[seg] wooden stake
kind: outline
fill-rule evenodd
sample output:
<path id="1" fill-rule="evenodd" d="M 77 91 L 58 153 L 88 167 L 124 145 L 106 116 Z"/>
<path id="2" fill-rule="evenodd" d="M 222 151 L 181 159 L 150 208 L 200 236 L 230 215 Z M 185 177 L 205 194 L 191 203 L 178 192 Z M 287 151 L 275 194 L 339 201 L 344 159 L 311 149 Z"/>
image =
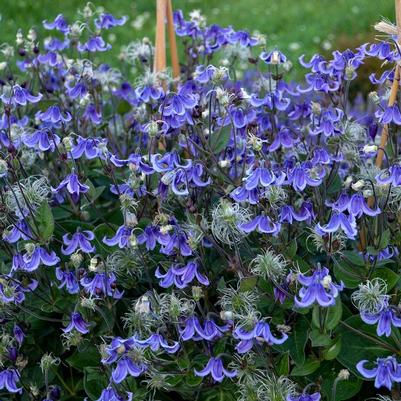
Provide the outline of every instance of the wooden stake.
<path id="1" fill-rule="evenodd" d="M 156 0 L 156 32 L 155 47 L 154 70 L 155 73 L 165 70 L 167 66 L 166 59 L 166 38 L 165 25 L 167 22 L 168 35 L 170 46 L 170 51 L 173 77 L 176 78 L 180 76 L 180 70 L 178 58 L 178 54 L 175 34 L 173 16 L 172 0 Z"/>
<path id="2" fill-rule="evenodd" d="M 180 74 L 180 68 L 179 64 L 177 47 L 174 26 L 173 15 L 172 0 L 167 0 L 167 24 L 169 36 L 170 49 L 171 59 L 172 66 L 173 78 L 178 78 Z"/>
<path id="3" fill-rule="evenodd" d="M 165 25 L 167 9 L 167 0 L 156 0 L 156 31 L 155 44 L 154 67 L 154 73 L 162 71 L 166 69 L 166 46 L 165 29 Z"/>

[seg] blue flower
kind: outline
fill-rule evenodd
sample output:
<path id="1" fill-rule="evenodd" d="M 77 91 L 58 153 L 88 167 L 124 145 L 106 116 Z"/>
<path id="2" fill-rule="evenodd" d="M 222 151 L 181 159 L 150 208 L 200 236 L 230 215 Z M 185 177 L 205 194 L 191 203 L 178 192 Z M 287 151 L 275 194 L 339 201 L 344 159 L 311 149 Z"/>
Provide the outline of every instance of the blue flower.
<path id="1" fill-rule="evenodd" d="M 390 391 L 394 382 L 401 383 L 401 364 L 398 363 L 395 357 L 391 356 L 385 358 L 377 358 L 375 365 L 376 365 L 373 369 L 369 369 L 365 368 L 365 364 L 369 361 L 365 360 L 360 361 L 356 366 L 357 370 L 364 378 L 371 379 L 375 378 L 374 386 L 377 388 L 385 387 Z"/>
<path id="2" fill-rule="evenodd" d="M 271 221 L 270 217 L 264 215 L 260 215 L 255 217 L 254 219 L 249 222 L 245 223 L 239 225 L 239 228 L 246 233 L 252 232 L 256 230 L 260 233 L 276 235 L 280 232 L 281 227 L 281 223 L 275 223 Z"/>
<path id="3" fill-rule="evenodd" d="M 14 323 L 13 332 L 14 338 L 16 339 L 17 343 L 21 346 L 25 337 L 25 333 L 24 332 L 19 325 L 15 324 Z"/>
<path id="4" fill-rule="evenodd" d="M 78 312 L 73 312 L 71 315 L 71 319 L 69 324 L 63 329 L 62 329 L 64 333 L 68 333 L 75 329 L 76 330 L 82 334 L 87 334 L 89 331 L 88 327 L 88 323 L 83 319 L 81 314 Z"/>
<path id="5" fill-rule="evenodd" d="M 126 377 L 128 375 L 135 377 L 139 376 L 147 370 L 147 366 L 142 363 L 136 363 L 131 359 L 127 356 L 123 356 L 118 362 L 116 368 L 112 372 L 112 377 L 113 381 L 117 384 L 122 382 Z"/>
<path id="6" fill-rule="evenodd" d="M 388 337 L 391 336 L 392 326 L 400 328 L 401 326 L 401 318 L 397 314 L 394 307 L 388 304 L 388 299 L 386 298 L 380 310 L 376 313 L 370 313 L 362 310 L 360 313 L 361 319 L 366 323 L 372 325 L 377 323 L 377 335 L 382 336 L 384 335 Z"/>
<path id="7" fill-rule="evenodd" d="M 5 389 L 10 392 L 13 393 L 22 393 L 22 388 L 18 388 L 17 386 L 17 382 L 18 382 L 20 378 L 19 373 L 14 369 L 10 369 L 10 368 L 0 372 L 0 389 Z"/>
<path id="8" fill-rule="evenodd" d="M 302 286 L 297 297 L 294 298 L 296 307 L 304 308 L 308 307 L 315 303 L 323 307 L 327 307 L 335 305 L 336 300 L 335 300 L 344 287 L 342 281 L 339 285 L 333 283 L 329 271 L 326 267 L 318 267 L 312 274 L 311 276 L 307 276 L 301 273 L 297 274 L 297 280 Z"/>
<path id="9" fill-rule="evenodd" d="M 62 247 L 61 250 L 64 255 L 70 255 L 77 250 L 79 250 L 85 253 L 91 253 L 95 251 L 95 247 L 90 243 L 95 237 L 92 231 L 85 230 L 83 231 L 78 231 L 73 234 L 70 239 L 70 234 L 66 234 L 62 237 L 65 247 Z"/>
<path id="10" fill-rule="evenodd" d="M 198 281 L 198 282 L 204 285 L 209 285 L 209 281 L 207 277 L 201 274 L 198 270 L 198 264 L 195 262 L 189 262 L 184 266 L 180 267 L 180 265 L 172 265 L 168 271 L 164 274 L 161 273 L 159 267 L 157 269 L 155 273 L 156 278 L 162 279 L 159 281 L 159 285 L 164 288 L 168 288 L 174 284 L 176 287 L 181 289 L 186 287 L 191 284 L 195 277 Z"/>
<path id="11" fill-rule="evenodd" d="M 230 371 L 224 368 L 221 358 L 217 357 L 211 357 L 208 362 L 204 369 L 200 371 L 194 370 L 195 375 L 200 377 L 204 377 L 210 374 L 216 382 L 222 382 L 225 377 L 233 378 L 238 375 L 236 370 Z"/>
<path id="12" fill-rule="evenodd" d="M 62 190 L 66 189 L 71 196 L 71 200 L 72 199 L 74 203 L 77 203 L 80 197 L 81 193 L 86 193 L 89 191 L 89 187 L 85 184 L 81 184 L 79 181 L 78 175 L 73 172 L 73 173 L 70 174 L 66 176 L 66 177 L 58 186 L 54 191 L 57 193 L 61 191 Z"/>
<path id="13" fill-rule="evenodd" d="M 268 345 L 277 344 L 275 345 L 283 344 L 288 338 L 287 334 L 283 333 L 281 338 L 275 337 L 271 332 L 270 325 L 266 322 L 260 321 L 256 323 L 253 329 L 249 331 L 244 328 L 240 326 L 235 329 L 233 334 L 234 338 L 242 340 L 236 345 L 236 351 L 239 353 L 244 353 L 248 352 L 252 348 L 255 343 L 261 344 L 265 341 Z"/>
<path id="14" fill-rule="evenodd" d="M 260 55 L 260 59 L 264 61 L 267 64 L 277 64 L 284 63 L 287 61 L 287 57 L 281 52 L 277 50 L 272 50 L 274 51 L 266 52 L 262 52 Z"/>
<path id="15" fill-rule="evenodd" d="M 337 231 L 341 229 L 346 234 L 349 239 L 355 239 L 357 233 L 357 229 L 355 217 L 353 215 L 347 216 L 343 213 L 333 213 L 328 223 L 323 226 L 319 223 L 317 225 L 315 229 L 319 234 L 323 234 L 332 233 Z"/>
<path id="16" fill-rule="evenodd" d="M 388 170 L 383 173 L 378 174 L 376 177 L 376 181 L 381 185 L 386 185 L 390 184 L 394 186 L 397 186 L 401 185 L 401 165 L 395 164 L 391 166 L 390 166 Z"/>
<path id="17" fill-rule="evenodd" d="M 75 273 L 71 271 L 65 270 L 61 270 L 63 269 L 59 267 L 57 268 L 56 269 L 56 277 L 60 282 L 59 286 L 57 287 L 60 289 L 64 287 L 65 287 L 69 294 L 75 294 L 79 292 L 79 287 L 77 279 Z"/>
<path id="18" fill-rule="evenodd" d="M 63 33 L 67 33 L 69 31 L 69 27 L 67 22 L 62 14 L 57 15 L 57 16 L 53 22 L 49 22 L 45 20 L 43 21 L 43 25 L 45 29 L 50 30 L 57 30 Z"/>
<path id="19" fill-rule="evenodd" d="M 9 243 L 15 243 L 20 240 L 27 240 L 33 236 L 29 227 L 24 219 L 21 219 L 14 223 L 14 224 L 10 230 L 8 232 L 8 230 L 3 233 L 3 240 L 8 242 Z"/>
<path id="20" fill-rule="evenodd" d="M 105 236 L 102 241 L 107 245 L 110 246 L 114 246 L 118 244 L 119 248 L 124 248 L 128 246 L 130 236 L 132 235 L 133 229 L 127 226 L 124 225 L 119 227 L 116 233 L 113 237 L 109 238 Z"/>
<path id="21" fill-rule="evenodd" d="M 35 131 L 31 134 L 27 133 L 23 134 L 22 138 L 22 142 L 29 148 L 35 149 L 39 150 L 43 152 L 48 151 L 54 152 L 54 151 L 60 142 L 60 137 L 52 132 L 51 130 L 47 129 L 40 129 Z"/>
<path id="22" fill-rule="evenodd" d="M 111 45 L 106 43 L 101 36 L 95 36 L 90 38 L 87 42 L 83 44 L 79 43 L 77 48 L 79 52 L 103 52 L 107 51 L 111 49 Z"/>
<path id="23" fill-rule="evenodd" d="M 14 255 L 12 265 L 12 270 L 21 270 L 29 272 L 35 271 L 42 263 L 46 266 L 53 266 L 60 262 L 59 258 L 54 251 L 49 252 L 40 246 L 35 246 L 23 255 L 18 254 Z"/>
<path id="24" fill-rule="evenodd" d="M 116 26 L 120 26 L 124 25 L 127 20 L 126 16 L 121 17 L 120 19 L 116 18 L 112 15 L 107 13 L 101 13 L 98 18 L 95 19 L 95 26 L 99 29 L 108 29 Z"/>
<path id="25" fill-rule="evenodd" d="M 210 341 L 220 338 L 223 334 L 229 330 L 229 325 L 218 326 L 214 321 L 210 319 L 205 319 L 203 328 L 201 324 L 196 316 L 190 316 L 182 323 L 184 327 L 180 327 L 179 330 L 181 338 L 185 341 L 191 340 L 198 341 L 202 339 Z"/>
<path id="26" fill-rule="evenodd" d="M 25 106 L 29 103 L 36 103 L 40 101 L 42 97 L 42 93 L 35 96 L 31 94 L 28 90 L 24 88 L 19 85 L 14 85 L 11 90 L 11 93 L 8 94 L 8 97 L 4 92 L 0 97 L 0 98 L 4 104 L 9 105 L 17 106 L 17 105 L 21 106 Z"/>
<path id="27" fill-rule="evenodd" d="M 87 275 L 80 279 L 80 283 L 84 288 L 86 292 L 93 296 L 97 297 L 102 296 L 110 296 L 116 299 L 120 299 L 124 293 L 116 289 L 115 282 L 116 278 L 113 272 L 108 274 L 104 273 L 96 273 L 93 277 Z"/>
<path id="28" fill-rule="evenodd" d="M 48 122 L 54 124 L 61 122 L 65 123 L 71 121 L 72 117 L 70 113 L 67 111 L 63 114 L 58 105 L 51 105 L 46 111 L 38 113 L 38 117 L 39 117 L 41 121 Z"/>
<path id="29" fill-rule="evenodd" d="M 376 116 L 382 124 L 386 124 L 393 123 L 397 125 L 401 125 L 401 113 L 397 105 L 396 104 L 392 106 L 387 106 L 385 110 L 384 111 L 380 110 L 380 109 L 376 111 Z"/>
<path id="30" fill-rule="evenodd" d="M 161 348 L 163 348 L 166 352 L 171 354 L 175 353 L 179 350 L 180 346 L 180 343 L 174 341 L 172 345 L 168 344 L 168 342 L 159 334 L 152 334 L 148 339 L 144 340 L 137 340 L 136 343 L 140 345 L 142 345 L 149 346 L 152 351 L 157 351 Z"/>
<path id="31" fill-rule="evenodd" d="M 303 166 L 298 166 L 288 170 L 287 173 L 287 178 L 284 184 L 291 184 L 296 191 L 301 192 L 305 189 L 307 185 L 314 187 L 318 186 L 322 183 L 325 173 L 323 169 L 315 176 L 312 176 L 310 168 L 306 165 L 301 165 Z"/>

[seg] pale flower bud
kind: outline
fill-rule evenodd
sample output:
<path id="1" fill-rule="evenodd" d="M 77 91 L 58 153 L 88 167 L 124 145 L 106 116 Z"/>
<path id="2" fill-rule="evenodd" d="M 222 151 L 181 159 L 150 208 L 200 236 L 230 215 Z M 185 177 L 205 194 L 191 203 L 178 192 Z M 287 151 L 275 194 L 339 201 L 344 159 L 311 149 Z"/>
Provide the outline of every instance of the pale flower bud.
<path id="1" fill-rule="evenodd" d="M 372 153 L 377 151 L 378 147 L 377 145 L 365 145 L 363 148 L 363 152 L 366 153 Z"/>
<path id="2" fill-rule="evenodd" d="M 362 180 L 360 180 L 355 183 L 351 185 L 352 189 L 356 191 L 360 190 L 365 186 L 365 182 Z"/>
<path id="3" fill-rule="evenodd" d="M 348 380 L 350 376 L 350 372 L 346 369 L 341 369 L 338 374 L 338 376 L 337 376 L 339 380 Z"/>

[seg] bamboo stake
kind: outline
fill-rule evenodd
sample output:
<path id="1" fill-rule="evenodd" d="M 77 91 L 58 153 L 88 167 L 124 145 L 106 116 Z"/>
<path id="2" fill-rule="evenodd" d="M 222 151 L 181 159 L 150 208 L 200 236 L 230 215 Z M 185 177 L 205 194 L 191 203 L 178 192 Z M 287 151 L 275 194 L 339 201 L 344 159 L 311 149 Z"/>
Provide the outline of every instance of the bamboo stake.
<path id="1" fill-rule="evenodd" d="M 166 69 L 166 51 L 165 24 L 167 8 L 167 0 L 156 0 L 156 32 L 155 45 L 154 68 L 155 73 L 162 71 Z"/>
<path id="2" fill-rule="evenodd" d="M 180 68 L 179 64 L 177 47 L 174 26 L 173 15 L 172 0 L 167 0 L 167 24 L 169 36 L 170 50 L 172 67 L 173 77 L 178 78 L 180 74 Z"/>
<path id="3" fill-rule="evenodd" d="M 179 77 L 180 73 L 177 46 L 174 27 L 172 1 L 170 0 L 156 0 L 156 32 L 155 47 L 154 70 L 155 73 L 165 70 L 167 65 L 166 60 L 166 38 L 165 25 L 167 22 L 168 35 L 170 46 L 170 52 L 173 76 L 175 78 Z"/>
<path id="4" fill-rule="evenodd" d="M 382 129 L 379 148 L 376 159 L 376 167 L 380 168 L 382 167 L 383 159 L 385 154 L 384 149 L 387 143 L 388 139 L 388 124 L 384 124 Z M 400 74 L 400 67 L 398 63 L 397 63 L 394 74 L 394 78 L 392 84 L 389 98 L 388 103 L 388 107 L 393 106 L 396 102 L 399 88 Z M 400 47 L 401 45 L 401 0 L 395 0 L 396 27 L 397 35 L 397 41 Z M 363 227 L 360 231 L 360 239 L 359 250 L 366 250 L 367 240 L 367 236 L 366 229 Z M 374 205 L 375 200 L 376 199 L 372 196 L 368 198 L 368 206 L 371 207 Z"/>

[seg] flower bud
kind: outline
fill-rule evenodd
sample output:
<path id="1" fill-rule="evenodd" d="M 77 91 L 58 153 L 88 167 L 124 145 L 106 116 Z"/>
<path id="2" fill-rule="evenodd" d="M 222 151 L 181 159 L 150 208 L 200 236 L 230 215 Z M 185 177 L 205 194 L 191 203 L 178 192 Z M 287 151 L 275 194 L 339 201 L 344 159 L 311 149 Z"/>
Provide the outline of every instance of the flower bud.
<path id="1" fill-rule="evenodd" d="M 352 80 L 354 78 L 355 74 L 355 68 L 353 66 L 349 65 L 345 68 L 345 76 L 347 80 Z"/>
<path id="2" fill-rule="evenodd" d="M 72 265 L 76 268 L 78 268 L 81 264 L 83 260 L 83 255 L 81 253 L 77 252 L 76 252 L 72 254 L 70 258 Z"/>
<path id="3" fill-rule="evenodd" d="M 221 311 L 220 314 L 220 318 L 223 320 L 232 320 L 233 318 L 233 312 L 231 311 Z"/>
<path id="4" fill-rule="evenodd" d="M 377 145 L 365 145 L 363 148 L 363 152 L 366 153 L 372 153 L 377 151 L 378 147 Z"/>
<path id="5" fill-rule="evenodd" d="M 66 136 L 68 137 L 63 138 L 62 142 L 67 152 L 70 152 L 72 150 L 73 142 L 71 137 L 70 136 Z"/>
<path id="6" fill-rule="evenodd" d="M 356 191 L 360 190 L 364 187 L 365 183 L 363 180 L 360 180 L 355 183 L 351 185 L 351 188 Z"/>
<path id="7" fill-rule="evenodd" d="M 40 362 L 40 367 L 42 371 L 43 372 L 48 371 L 52 366 L 56 366 L 59 365 L 60 361 L 60 358 L 56 357 L 54 357 L 51 353 L 47 353 L 43 355 Z"/>
<path id="8" fill-rule="evenodd" d="M 337 376 L 339 380 L 348 380 L 350 376 L 350 374 L 349 370 L 345 369 L 341 369 L 338 374 L 338 376 Z"/>
<path id="9" fill-rule="evenodd" d="M 89 270 L 95 272 L 97 271 L 97 268 L 99 261 L 97 257 L 92 257 L 90 261 Z"/>
<path id="10" fill-rule="evenodd" d="M 375 91 L 373 91 L 369 93 L 368 98 L 370 101 L 377 105 L 380 103 L 380 97 L 379 97 L 377 92 Z"/>
<path id="11" fill-rule="evenodd" d="M 320 104 L 316 102 L 312 102 L 311 104 L 312 108 L 312 113 L 316 115 L 320 115 L 321 113 L 321 106 Z"/>
<path id="12" fill-rule="evenodd" d="M 197 302 L 203 297 L 203 291 L 201 287 L 199 286 L 192 286 L 192 295 L 193 299 Z"/>

